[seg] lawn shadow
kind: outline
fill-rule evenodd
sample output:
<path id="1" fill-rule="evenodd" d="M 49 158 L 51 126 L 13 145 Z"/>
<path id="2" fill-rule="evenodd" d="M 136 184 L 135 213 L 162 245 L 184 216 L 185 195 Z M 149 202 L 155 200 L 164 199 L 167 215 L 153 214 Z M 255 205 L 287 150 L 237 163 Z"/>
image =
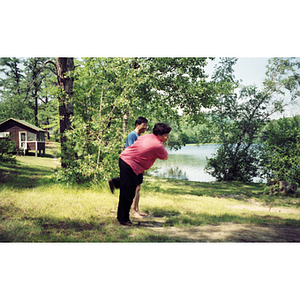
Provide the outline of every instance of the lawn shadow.
<path id="1" fill-rule="evenodd" d="M 114 226 L 118 224 L 117 221 L 113 222 L 110 218 L 96 219 L 87 221 L 68 219 L 70 218 L 40 217 L 31 217 L 27 216 L 15 218 L 11 218 L 5 217 L 0 218 L 0 242 L 116 242 L 123 238 L 126 239 L 130 233 L 120 231 L 120 226 Z"/>
<path id="2" fill-rule="evenodd" d="M 45 177 L 53 174 L 53 168 L 43 166 L 39 167 L 37 166 L 31 167 L 18 164 L 16 165 L 12 165 L 6 166 L 4 165 L 0 166 L 0 185 L 5 183 L 5 186 L 21 189 L 24 188 L 31 188 L 36 187 L 43 184 L 47 181 Z"/>

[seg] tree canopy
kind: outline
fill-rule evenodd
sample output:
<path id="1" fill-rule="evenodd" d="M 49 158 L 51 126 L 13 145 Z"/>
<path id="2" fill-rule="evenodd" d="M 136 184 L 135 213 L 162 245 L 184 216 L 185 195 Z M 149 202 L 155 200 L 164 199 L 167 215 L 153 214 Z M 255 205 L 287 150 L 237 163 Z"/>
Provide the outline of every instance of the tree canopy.
<path id="1" fill-rule="evenodd" d="M 245 86 L 240 86 L 239 96 L 234 89 L 239 86 L 237 81 L 235 80 L 232 67 L 237 60 L 233 58 L 223 58 L 221 63 L 217 68 L 212 78 L 216 81 L 219 92 L 211 117 L 211 128 L 218 132 L 222 140 L 222 144 L 215 156 L 208 160 L 207 167 L 208 172 L 219 180 L 231 180 L 252 181 L 254 177 L 259 176 L 260 164 L 260 144 L 255 143 L 262 129 L 270 118 L 275 112 L 282 112 L 283 108 L 286 103 L 286 95 L 289 94 L 288 98 L 288 102 L 294 101 L 299 95 L 299 60 L 287 58 L 273 58 L 269 60 L 267 67 L 266 77 L 261 91 L 255 85 Z"/>
<path id="2" fill-rule="evenodd" d="M 286 103 L 294 101 L 299 95 L 300 59 L 290 58 L 270 58 L 262 90 L 255 85 L 247 86 L 241 85 L 234 75 L 234 67 L 238 58 L 221 58 L 210 80 L 205 72 L 205 67 L 212 58 L 198 57 L 131 57 L 45 58 L 0 58 L 0 121 L 13 117 L 24 120 L 49 130 L 61 143 L 62 168 L 57 174 L 57 179 L 71 182 L 96 181 L 105 179 L 117 173 L 118 156 L 124 147 L 124 141 L 128 132 L 134 127 L 134 121 L 140 116 L 145 116 L 149 121 L 149 129 L 157 122 L 169 123 L 174 129 L 169 140 L 169 147 L 176 149 L 189 142 L 217 142 L 222 144 L 216 156 L 208 160 L 207 171 L 218 180 L 235 180 L 250 181 L 260 173 L 260 149 L 257 143 L 261 137 L 262 131 L 275 112 L 282 112 Z"/>

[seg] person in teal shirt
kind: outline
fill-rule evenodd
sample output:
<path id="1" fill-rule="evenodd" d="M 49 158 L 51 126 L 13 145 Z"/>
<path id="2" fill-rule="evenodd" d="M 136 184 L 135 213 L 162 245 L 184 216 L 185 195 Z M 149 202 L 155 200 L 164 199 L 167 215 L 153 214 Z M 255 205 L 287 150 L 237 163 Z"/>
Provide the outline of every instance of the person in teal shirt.
<path id="1" fill-rule="evenodd" d="M 136 130 L 139 125 L 138 126 L 136 125 L 137 126 L 135 130 L 129 133 L 126 140 L 126 148 L 130 146 L 136 141 L 140 134 L 138 134 Z"/>

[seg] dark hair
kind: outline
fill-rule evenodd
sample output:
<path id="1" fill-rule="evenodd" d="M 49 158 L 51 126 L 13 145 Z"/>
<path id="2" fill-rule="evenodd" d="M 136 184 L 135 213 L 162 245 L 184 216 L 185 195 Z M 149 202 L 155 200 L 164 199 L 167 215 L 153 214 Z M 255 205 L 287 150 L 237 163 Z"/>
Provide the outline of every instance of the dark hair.
<path id="1" fill-rule="evenodd" d="M 168 133 L 172 130 L 171 127 L 166 124 L 162 123 L 156 123 L 153 129 L 153 134 L 157 136 L 158 135 L 162 135 Z"/>
<path id="2" fill-rule="evenodd" d="M 148 120 L 146 118 L 142 117 L 138 117 L 138 118 L 135 122 L 135 127 L 137 125 L 141 125 L 143 123 L 148 123 Z"/>

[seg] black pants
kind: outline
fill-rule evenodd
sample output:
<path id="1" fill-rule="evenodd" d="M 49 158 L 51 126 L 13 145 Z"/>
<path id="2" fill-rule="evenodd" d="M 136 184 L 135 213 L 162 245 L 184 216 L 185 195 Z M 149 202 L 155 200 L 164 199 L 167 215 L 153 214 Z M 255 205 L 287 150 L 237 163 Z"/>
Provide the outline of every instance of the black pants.
<path id="1" fill-rule="evenodd" d="M 119 159 L 120 177 L 120 192 L 118 209 L 117 214 L 117 219 L 121 222 L 125 222 L 129 221 L 129 216 L 130 208 L 132 204 L 135 194 L 136 188 L 138 184 L 138 175 L 137 175 L 133 172 L 132 168 L 121 159 Z"/>
<path id="2" fill-rule="evenodd" d="M 120 189 L 120 177 L 116 177 L 118 178 L 112 178 L 112 179 L 114 186 L 116 189 Z M 143 173 L 140 173 L 138 176 L 138 185 L 142 184 L 143 180 Z"/>
<path id="3" fill-rule="evenodd" d="M 119 177 L 117 178 L 112 178 L 113 183 L 115 188 L 118 189 L 120 189 L 120 178 Z"/>

